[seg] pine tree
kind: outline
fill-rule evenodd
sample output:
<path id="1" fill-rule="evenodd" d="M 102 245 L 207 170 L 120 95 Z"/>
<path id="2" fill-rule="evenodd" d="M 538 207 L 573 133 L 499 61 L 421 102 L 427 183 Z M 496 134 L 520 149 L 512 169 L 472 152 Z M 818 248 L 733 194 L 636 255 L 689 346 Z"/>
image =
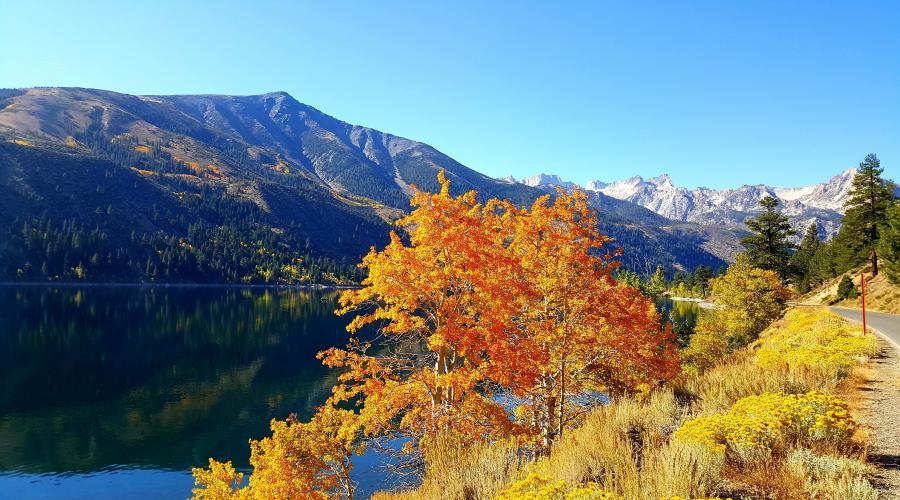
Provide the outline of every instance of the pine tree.
<path id="1" fill-rule="evenodd" d="M 693 275 L 693 287 L 698 290 L 702 298 L 706 298 L 709 292 L 710 287 L 709 282 L 713 277 L 712 267 L 706 267 L 701 265 L 697 267 Z"/>
<path id="2" fill-rule="evenodd" d="M 869 154 L 859 165 L 859 169 L 853 180 L 852 187 L 847 201 L 845 205 L 845 215 L 842 222 L 844 230 L 847 234 L 857 259 L 862 260 L 871 259 L 873 277 L 878 274 L 878 256 L 876 250 L 876 246 L 878 242 L 880 226 L 886 222 L 886 212 L 893 202 L 894 196 L 894 185 L 881 177 L 883 170 L 880 166 L 880 162 L 875 154 Z"/>
<path id="3" fill-rule="evenodd" d="M 885 223 L 882 228 L 878 247 L 878 251 L 882 258 L 885 274 L 890 282 L 900 285 L 900 205 L 896 203 L 887 210 Z"/>
<path id="4" fill-rule="evenodd" d="M 775 271 L 784 279 L 787 274 L 788 262 L 793 245 L 788 241 L 789 237 L 796 234 L 789 224 L 787 217 L 776 211 L 779 201 L 771 196 L 767 196 L 760 201 L 760 205 L 764 208 L 764 212 L 755 218 L 748 219 L 745 223 L 753 233 L 740 240 L 747 250 L 752 266 L 762 269 Z"/>
<path id="5" fill-rule="evenodd" d="M 811 262 L 814 256 L 821 245 L 817 225 L 814 223 L 808 227 L 803 239 L 797 251 L 791 256 L 789 264 L 791 269 L 791 273 L 801 292 L 804 293 L 809 291 L 811 287 Z"/>

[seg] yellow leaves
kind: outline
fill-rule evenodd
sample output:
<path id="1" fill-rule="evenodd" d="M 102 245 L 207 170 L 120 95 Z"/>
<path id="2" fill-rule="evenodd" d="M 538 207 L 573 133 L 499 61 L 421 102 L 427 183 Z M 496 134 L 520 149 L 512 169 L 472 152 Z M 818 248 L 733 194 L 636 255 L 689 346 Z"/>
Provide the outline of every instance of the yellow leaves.
<path id="1" fill-rule="evenodd" d="M 209 459 L 209 469 L 197 468 L 191 469 L 195 479 L 196 486 L 192 491 L 195 499 L 212 500 L 225 500 L 238 497 L 236 493 L 243 481 L 243 474 L 236 471 L 230 462 L 218 462 L 213 459 Z"/>
<path id="2" fill-rule="evenodd" d="M 707 311 L 701 316 L 690 344 L 683 352 L 687 366 L 692 369 L 702 371 L 713 365 L 727 353 L 747 345 L 756 339 L 760 332 L 779 316 L 790 293 L 776 272 L 752 267 L 746 255 L 739 255 L 737 260 L 728 269 L 727 274 L 712 280 L 711 300 L 718 305 L 717 309 Z"/>
<path id="3" fill-rule="evenodd" d="M 300 422 L 292 417 L 284 421 L 272 420 L 271 425 L 272 436 L 257 440 L 250 440 L 251 454 L 250 462 L 253 470 L 247 485 L 241 485 L 243 475 L 235 472 L 230 463 L 220 463 L 211 459 L 209 469 L 193 469 L 196 486 L 193 491 L 195 499 L 268 499 L 275 498 L 304 499 L 329 498 L 331 493 L 345 494 L 353 489 L 349 474 L 352 467 L 350 460 L 353 454 L 361 454 L 363 450 L 358 439 L 360 428 L 358 416 L 354 412 L 327 405 L 319 408 L 309 422 Z"/>
<path id="4" fill-rule="evenodd" d="M 18 145 L 22 146 L 31 147 L 32 145 L 33 144 L 29 141 L 24 139 L 18 138 L 17 138 L 10 141 L 11 142 Z"/>
<path id="5" fill-rule="evenodd" d="M 775 271 L 764 270 L 753 267 L 746 255 L 742 254 L 729 268 L 725 275 L 712 280 L 712 300 L 722 307 L 718 312 L 725 328 L 737 342 L 745 345 L 754 339 L 768 324 L 779 316 L 786 301 L 790 296 L 790 292 Z"/>
<path id="6" fill-rule="evenodd" d="M 78 147 L 79 143 L 77 142 L 73 136 L 70 135 L 66 137 L 65 144 L 69 147 Z"/>
<path id="7" fill-rule="evenodd" d="M 137 145 L 133 147 L 134 151 L 139 153 L 146 154 L 150 154 L 151 150 L 151 148 L 147 145 Z"/>

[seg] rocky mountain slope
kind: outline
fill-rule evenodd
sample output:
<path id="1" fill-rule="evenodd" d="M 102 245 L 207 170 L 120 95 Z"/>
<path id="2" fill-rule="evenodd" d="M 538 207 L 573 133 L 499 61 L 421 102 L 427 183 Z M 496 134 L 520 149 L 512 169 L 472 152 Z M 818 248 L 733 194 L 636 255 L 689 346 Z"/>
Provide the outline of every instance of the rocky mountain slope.
<path id="1" fill-rule="evenodd" d="M 584 187 L 587 191 L 604 194 L 610 197 L 635 203 L 669 219 L 684 222 L 691 222 L 706 226 L 723 226 L 740 230 L 745 220 L 760 212 L 759 201 L 766 196 L 773 196 L 781 201 L 780 210 L 790 218 L 792 224 L 801 234 L 809 224 L 815 223 L 824 237 L 832 237 L 839 228 L 844 206 L 856 169 L 848 169 L 826 181 L 813 185 L 795 188 L 782 188 L 763 185 L 745 185 L 735 189 L 716 190 L 703 187 L 692 189 L 677 186 L 667 174 L 648 179 L 637 176 L 608 183 L 597 180 L 589 181 Z M 573 183 L 566 182 L 554 175 L 541 174 L 521 180 L 523 184 L 531 186 L 561 185 L 565 187 L 573 187 Z"/>
<path id="2" fill-rule="evenodd" d="M 370 246 L 384 243 L 390 222 L 407 210 L 412 183 L 429 190 L 437 189 L 436 172 L 446 170 L 456 192 L 473 189 L 482 194 L 529 204 L 546 190 L 490 178 L 463 165 L 428 145 L 336 119 L 281 92 L 252 96 L 137 96 L 79 87 L 0 90 L 0 253 L 0 278 L 113 280 L 289 282 L 329 279 L 349 269 Z M 601 213 L 604 228 L 625 250 L 624 265 L 638 268 L 661 264 L 686 268 L 720 264 L 734 251 L 727 239 L 693 223 L 674 223 L 634 203 L 595 193 L 592 200 Z"/>

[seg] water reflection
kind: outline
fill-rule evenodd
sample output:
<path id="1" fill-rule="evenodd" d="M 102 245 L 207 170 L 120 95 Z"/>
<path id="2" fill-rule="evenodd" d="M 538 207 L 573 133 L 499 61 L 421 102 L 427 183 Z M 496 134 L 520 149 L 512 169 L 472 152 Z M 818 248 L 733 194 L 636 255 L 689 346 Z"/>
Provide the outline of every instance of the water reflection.
<path id="1" fill-rule="evenodd" d="M 268 435 L 268 421 L 294 412 L 305 418 L 326 399 L 336 378 L 314 358 L 319 349 L 347 343 L 346 319 L 334 316 L 338 293 L 306 290 L 190 287 L 0 287 L 0 466 L 0 498 L 181 498 L 191 495 L 190 467 L 204 465 L 210 455 L 246 468 L 249 455 L 248 439 Z M 361 497 L 392 484 L 379 467 L 383 458 L 369 452 L 355 461 L 354 475 L 359 482 Z M 693 303 L 663 301 L 657 305 L 675 324 L 676 332 L 693 327 L 699 308 Z"/>
<path id="2" fill-rule="evenodd" d="M 667 322 L 671 322 L 673 330 L 679 343 L 682 347 L 688 345 L 689 337 L 693 334 L 701 309 L 697 302 L 687 301 L 675 301 L 668 299 L 659 299 L 656 304 L 658 309 L 662 315 L 662 321 Z"/>
<path id="3" fill-rule="evenodd" d="M 0 373 L 4 382 L 0 388 L 0 469 L 33 472 L 96 471 L 120 464 L 182 470 L 204 463 L 209 456 L 233 460 L 237 466 L 245 466 L 248 454 L 247 438 L 265 436 L 269 420 L 295 412 L 306 415 L 326 398 L 334 379 L 314 358 L 317 350 L 346 342 L 345 319 L 334 317 L 337 293 L 295 290 L 107 287 L 86 288 L 0 287 Z"/>

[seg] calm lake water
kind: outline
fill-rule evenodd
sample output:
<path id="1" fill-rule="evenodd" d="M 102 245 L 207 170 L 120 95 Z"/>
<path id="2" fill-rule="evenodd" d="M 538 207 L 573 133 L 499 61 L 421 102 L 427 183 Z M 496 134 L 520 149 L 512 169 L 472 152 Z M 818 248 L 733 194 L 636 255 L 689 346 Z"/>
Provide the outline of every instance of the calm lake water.
<path id="1" fill-rule="evenodd" d="M 208 457 L 233 461 L 237 467 L 248 467 L 249 439 L 267 435 L 269 420 L 297 413 L 303 418 L 326 399 L 336 378 L 314 358 L 319 350 L 347 342 L 346 319 L 334 316 L 338 292 L 282 289 L 191 287 L 78 287 L 0 286 L 0 473 L 0 498 L 23 499 L 147 499 L 188 497 L 193 484 L 190 467 L 206 465 Z M 379 488 L 393 486 L 380 470 L 381 457 L 370 453 L 356 460 L 355 475 L 360 484 L 360 498 Z M 697 305 L 660 303 L 661 309 L 670 310 L 676 322 Z"/>
<path id="2" fill-rule="evenodd" d="M 297 413 L 303 418 L 327 398 L 335 377 L 314 358 L 319 349 L 346 344 L 345 319 L 334 316 L 338 291 L 189 287 L 82 287 L 0 286 L 0 449 L 0 498 L 186 498 L 192 487 L 191 467 L 205 465 L 210 455 L 246 468 L 249 454 L 248 438 L 266 436 L 270 419 Z M 368 455 L 357 460 L 357 475 L 365 491 L 379 486 L 378 458 Z"/>

